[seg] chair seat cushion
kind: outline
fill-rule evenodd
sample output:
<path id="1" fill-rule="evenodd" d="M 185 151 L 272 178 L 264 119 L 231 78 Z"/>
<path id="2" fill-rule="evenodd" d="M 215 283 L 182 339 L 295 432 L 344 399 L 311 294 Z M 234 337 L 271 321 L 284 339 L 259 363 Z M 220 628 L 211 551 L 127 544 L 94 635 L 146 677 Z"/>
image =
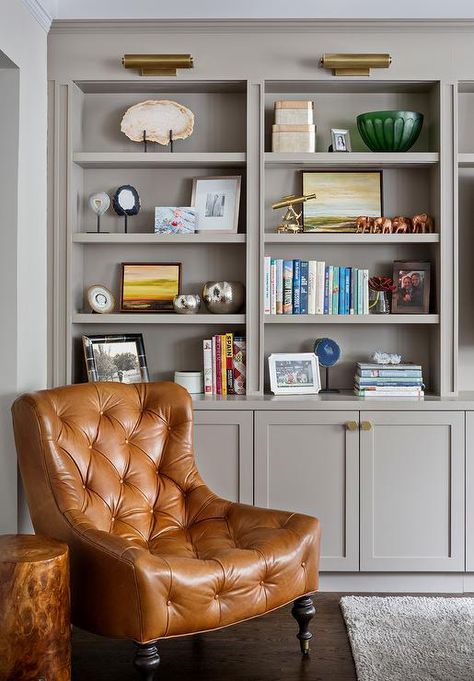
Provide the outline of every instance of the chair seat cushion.
<path id="1" fill-rule="evenodd" d="M 319 524 L 316 519 L 300 514 L 262 509 L 224 501 L 214 497 L 211 503 L 185 528 L 168 528 L 149 541 L 147 558 L 136 563 L 137 575 L 142 598 L 145 602 L 142 609 L 145 637 L 149 640 L 218 628 L 260 615 L 317 589 L 319 548 Z"/>

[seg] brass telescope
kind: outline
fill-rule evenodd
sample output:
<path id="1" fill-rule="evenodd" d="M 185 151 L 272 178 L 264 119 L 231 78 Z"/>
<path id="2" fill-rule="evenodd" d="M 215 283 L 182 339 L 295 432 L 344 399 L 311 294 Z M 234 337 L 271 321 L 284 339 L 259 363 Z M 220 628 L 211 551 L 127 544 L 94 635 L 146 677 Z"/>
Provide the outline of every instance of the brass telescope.
<path id="1" fill-rule="evenodd" d="M 272 209 L 287 208 L 281 222 L 277 227 L 277 232 L 282 233 L 299 233 L 303 231 L 301 221 L 302 209 L 298 214 L 294 207 L 295 205 L 302 204 L 309 200 L 318 198 L 314 192 L 310 194 L 302 195 L 291 195 L 283 197 L 280 201 L 272 204 Z"/>

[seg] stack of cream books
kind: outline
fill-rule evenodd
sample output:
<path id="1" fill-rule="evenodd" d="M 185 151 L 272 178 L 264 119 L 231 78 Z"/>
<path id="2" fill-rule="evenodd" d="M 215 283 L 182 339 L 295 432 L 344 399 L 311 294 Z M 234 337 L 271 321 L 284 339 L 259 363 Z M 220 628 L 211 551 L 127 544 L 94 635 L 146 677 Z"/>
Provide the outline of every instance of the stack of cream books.
<path id="1" fill-rule="evenodd" d="M 360 397 L 424 397 L 424 388 L 421 365 L 413 364 L 392 364 L 384 365 L 373 363 L 357 363 L 354 390 L 355 394 Z"/>

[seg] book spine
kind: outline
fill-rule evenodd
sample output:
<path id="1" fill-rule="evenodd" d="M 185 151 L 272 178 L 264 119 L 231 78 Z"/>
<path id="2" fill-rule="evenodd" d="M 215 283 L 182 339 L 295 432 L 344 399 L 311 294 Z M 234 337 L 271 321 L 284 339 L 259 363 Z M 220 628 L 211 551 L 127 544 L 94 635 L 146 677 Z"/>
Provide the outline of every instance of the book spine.
<path id="1" fill-rule="evenodd" d="M 246 342 L 245 338 L 239 337 L 234 337 L 233 372 L 234 393 L 237 395 L 245 395 L 246 391 Z"/>
<path id="2" fill-rule="evenodd" d="M 277 259 L 276 264 L 276 314 L 283 314 L 283 259 Z"/>
<path id="3" fill-rule="evenodd" d="M 216 373 L 216 336 L 213 336 L 211 340 L 211 345 L 212 367 L 212 394 L 215 395 L 217 394 Z"/>
<path id="4" fill-rule="evenodd" d="M 355 314 L 355 289 L 356 291 L 355 284 L 355 275 L 356 271 L 355 268 L 351 268 L 350 285 L 350 301 L 349 314 L 351 315 Z"/>
<path id="5" fill-rule="evenodd" d="M 354 389 L 355 396 L 364 397 L 424 397 L 424 390 L 408 390 L 402 393 L 402 392 L 393 391 L 393 389 L 388 388 L 383 392 L 376 392 L 361 390 Z"/>
<path id="6" fill-rule="evenodd" d="M 367 269 L 363 269 L 363 314 L 365 315 L 369 313 L 368 287 L 368 283 L 369 273 Z"/>
<path id="7" fill-rule="evenodd" d="M 325 262 L 319 261 L 317 264 L 316 272 L 317 280 L 317 286 L 318 296 L 316 302 L 316 314 L 324 314 L 325 283 Z"/>
<path id="8" fill-rule="evenodd" d="M 226 371 L 227 367 L 226 362 L 226 355 L 225 344 L 226 338 L 225 334 L 221 335 L 220 334 L 221 357 L 221 393 L 223 396 L 227 396 L 227 375 Z"/>
<path id="9" fill-rule="evenodd" d="M 363 314 L 363 274 L 361 269 L 358 269 L 357 272 L 358 276 L 357 293 L 357 314 Z"/>
<path id="10" fill-rule="evenodd" d="M 215 364 L 216 386 L 216 394 L 221 396 L 222 392 L 222 367 L 221 344 L 221 336 L 217 335 L 215 338 Z"/>
<path id="11" fill-rule="evenodd" d="M 318 264 L 320 264 L 313 260 L 309 261 L 308 270 L 308 314 L 312 315 L 316 314 L 317 308 L 317 304 L 319 292 L 318 285 L 319 285 L 318 278 Z"/>
<path id="12" fill-rule="evenodd" d="M 339 295 L 338 310 L 338 314 L 343 315 L 345 314 L 345 268 L 340 266 L 339 271 Z"/>
<path id="13" fill-rule="evenodd" d="M 203 360 L 204 394 L 207 395 L 213 395 L 212 378 L 212 339 L 204 339 L 203 342 Z"/>
<path id="14" fill-rule="evenodd" d="M 366 388 L 385 387 L 422 387 L 423 385 L 422 379 L 410 379 L 404 378 L 396 380 L 397 379 L 377 379 L 369 378 L 365 379 L 356 377 L 355 382 L 357 386 Z"/>
<path id="15" fill-rule="evenodd" d="M 365 386 L 360 388 L 360 391 L 364 391 L 368 393 L 378 393 L 391 392 L 401 394 L 412 392 L 418 392 L 422 390 L 422 388 L 417 386 L 393 386 L 389 387 L 379 386 Z"/>
<path id="16" fill-rule="evenodd" d="M 293 314 L 293 261 L 289 260 L 285 260 L 283 264 L 283 314 Z"/>
<path id="17" fill-rule="evenodd" d="M 329 307 L 329 283 L 330 267 L 326 265 L 324 273 L 324 299 L 323 314 L 330 314 Z"/>
<path id="18" fill-rule="evenodd" d="M 339 311 L 339 269 L 341 269 L 337 266 L 333 266 L 333 275 L 332 298 L 332 314 L 338 315 Z"/>
<path id="19" fill-rule="evenodd" d="M 422 370 L 399 370 L 399 371 L 387 369 L 388 370 L 358 369 L 356 374 L 364 378 L 422 378 Z"/>
<path id="20" fill-rule="evenodd" d="M 308 261 L 301 261 L 300 296 L 300 306 L 301 314 L 308 314 L 308 287 L 309 269 L 309 265 Z"/>
<path id="21" fill-rule="evenodd" d="M 275 315 L 276 313 L 276 260 L 272 258 L 270 268 L 270 314 Z"/>
<path id="22" fill-rule="evenodd" d="M 225 333 L 225 346 L 226 368 L 227 394 L 234 394 L 233 383 L 234 383 L 233 378 L 233 333 Z"/>
<path id="23" fill-rule="evenodd" d="M 298 258 L 293 261 L 293 314 L 301 314 L 301 262 Z"/>
<path id="24" fill-rule="evenodd" d="M 264 314 L 270 314 L 271 306 L 271 302 L 270 298 L 271 294 L 270 268 L 271 264 L 271 258 L 265 255 L 264 262 Z"/>
<path id="25" fill-rule="evenodd" d="M 344 314 L 349 315 L 351 306 L 351 286 L 352 268 L 345 268 L 345 301 L 344 308 L 345 310 Z"/>

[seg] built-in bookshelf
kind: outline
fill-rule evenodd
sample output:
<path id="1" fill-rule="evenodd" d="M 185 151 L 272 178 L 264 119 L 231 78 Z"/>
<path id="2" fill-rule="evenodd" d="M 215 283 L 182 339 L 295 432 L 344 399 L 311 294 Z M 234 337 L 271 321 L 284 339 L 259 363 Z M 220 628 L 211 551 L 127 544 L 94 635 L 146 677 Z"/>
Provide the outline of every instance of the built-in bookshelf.
<path id="1" fill-rule="evenodd" d="M 228 331 L 247 337 L 247 377 L 249 394 L 258 395 L 268 391 L 267 357 L 271 352 L 310 351 L 317 337 L 332 336 L 342 348 L 342 360 L 332 373 L 336 387 L 351 387 L 355 361 L 363 361 L 373 349 L 402 353 L 405 360 L 422 364 L 427 385 L 434 394 L 453 392 L 453 373 L 438 371 L 442 354 L 453 348 L 454 318 L 450 307 L 455 293 L 450 261 L 454 229 L 442 204 L 449 161 L 443 153 L 441 88 L 439 81 L 339 80 L 267 80 L 258 85 L 242 80 L 215 81 L 151 79 L 136 81 L 77 81 L 68 83 L 65 110 L 60 109 L 67 126 L 57 125 L 67 157 L 56 162 L 67 170 L 67 181 L 57 178 L 58 187 L 66 187 L 66 230 L 60 220 L 56 220 L 56 250 L 67 255 L 64 265 L 56 267 L 57 287 L 54 325 L 57 350 L 53 376 L 56 383 L 84 380 L 80 338 L 83 333 L 119 333 L 121 328 L 143 333 L 151 379 L 171 379 L 174 371 L 202 369 L 202 339 Z M 263 314 L 263 257 L 319 259 L 349 267 L 367 268 L 371 274 L 391 274 L 394 260 L 429 260 L 432 264 L 432 300 L 429 314 L 423 315 L 283 316 Z M 383 170 L 384 215 L 395 216 L 428 212 L 435 218 L 434 234 L 276 234 L 280 213 L 270 206 L 284 195 L 302 193 L 302 170 Z M 119 300 L 120 262 L 181 262 L 183 267 L 182 293 L 199 292 L 206 280 L 238 280 L 246 285 L 246 305 L 238 315 L 211 315 L 203 308 L 198 315 L 154 314 L 91 314 L 83 295 L 89 285 L 100 283 L 111 289 Z M 238 232 L 233 234 L 154 235 L 153 227 L 155 205 L 189 205 L 193 178 L 208 175 L 242 175 L 242 190 Z M 147 152 L 120 133 L 120 118 L 129 106 L 149 98 L 172 98 L 191 108 L 196 118 L 195 132 L 187 140 L 176 142 L 174 151 L 151 144 Z M 357 132 L 355 117 L 359 112 L 391 108 L 416 109 L 426 116 L 420 139 L 408 153 L 370 153 Z M 312 99 L 316 102 L 317 152 L 313 154 L 273 153 L 270 148 L 274 101 L 278 99 Z M 87 205 L 88 195 L 98 191 L 112 192 L 121 184 L 133 184 L 139 191 L 142 207 L 138 216 L 129 219 L 129 234 L 123 234 L 123 221 L 110 210 L 102 219 L 102 234 L 94 234 L 94 217 Z M 327 153 L 330 127 L 349 128 L 353 151 L 345 154 Z M 474 149 L 460 146 L 458 162 L 464 178 L 474 168 Z M 474 113 L 474 98 L 465 89 L 466 107 Z"/>

